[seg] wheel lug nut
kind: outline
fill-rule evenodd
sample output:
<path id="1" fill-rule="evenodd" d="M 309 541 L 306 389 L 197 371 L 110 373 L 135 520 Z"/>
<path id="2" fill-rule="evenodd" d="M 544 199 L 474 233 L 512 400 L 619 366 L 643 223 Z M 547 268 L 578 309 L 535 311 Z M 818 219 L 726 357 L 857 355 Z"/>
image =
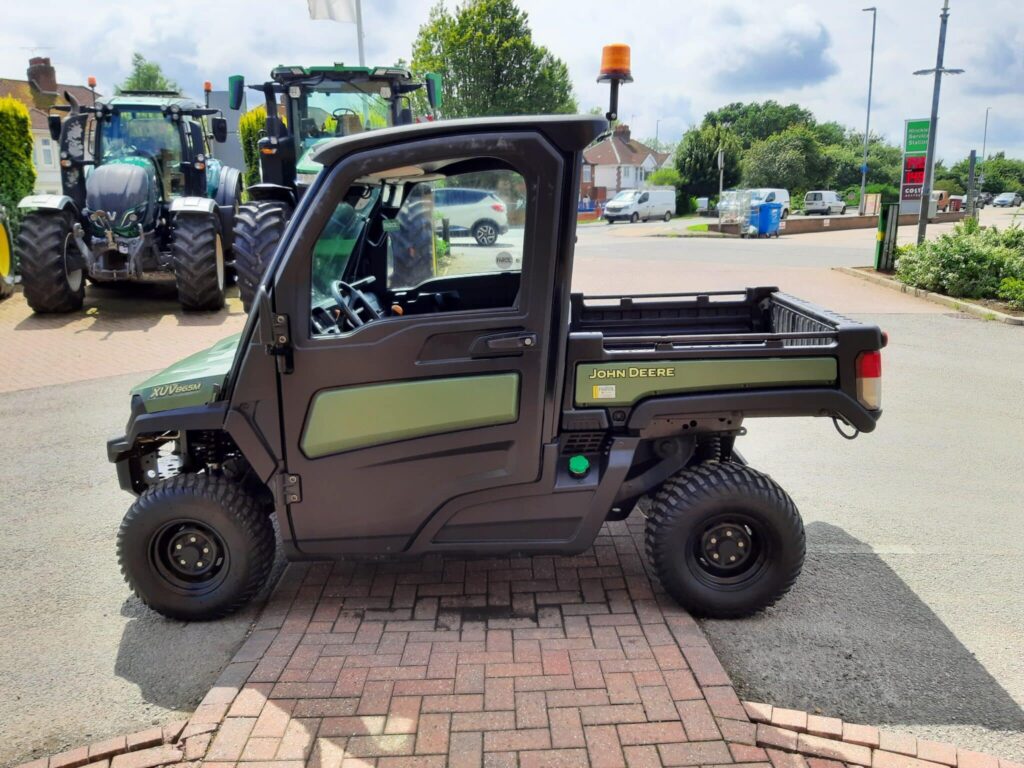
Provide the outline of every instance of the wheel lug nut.
<path id="1" fill-rule="evenodd" d="M 176 550 L 180 550 L 182 549 L 182 545 L 181 544 L 177 544 L 175 548 Z"/>
<path id="2" fill-rule="evenodd" d="M 190 541 L 191 543 L 195 543 L 197 539 L 196 538 L 195 536 L 191 536 L 190 539 Z"/>
<path id="3" fill-rule="evenodd" d="M 713 544 L 717 544 L 717 538 L 713 537 L 710 539 L 710 543 Z"/>
<path id="4" fill-rule="evenodd" d="M 734 562 L 736 560 L 736 556 L 734 555 L 729 557 L 730 562 Z"/>
<path id="5" fill-rule="evenodd" d="M 186 565 L 186 561 L 183 559 L 179 561 L 182 566 Z"/>
<path id="6" fill-rule="evenodd" d="M 719 554 L 717 553 L 713 553 L 712 556 L 713 559 L 719 559 Z"/>
<path id="7" fill-rule="evenodd" d="M 732 531 L 731 530 L 727 530 L 726 532 L 726 536 L 728 537 L 732 537 L 733 535 Z M 193 540 L 194 542 L 194 539 Z"/>
<path id="8" fill-rule="evenodd" d="M 737 546 L 740 548 L 744 548 L 745 546 L 745 542 L 741 541 L 739 541 Z"/>
<path id="9" fill-rule="evenodd" d="M 197 569 L 198 568 L 200 568 L 203 566 L 203 562 L 202 561 L 198 561 L 196 564 Z M 733 559 L 735 559 L 734 557 Z"/>

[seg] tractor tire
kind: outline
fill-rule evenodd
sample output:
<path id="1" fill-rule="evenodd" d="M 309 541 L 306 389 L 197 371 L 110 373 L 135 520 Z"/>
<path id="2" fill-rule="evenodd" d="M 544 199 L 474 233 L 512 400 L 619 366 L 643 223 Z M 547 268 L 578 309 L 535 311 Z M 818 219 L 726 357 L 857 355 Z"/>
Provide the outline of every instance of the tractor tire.
<path id="1" fill-rule="evenodd" d="M 14 282 L 14 251 L 10 231 L 10 226 L 2 206 L 0 206 L 0 300 L 13 294 Z"/>
<path id="2" fill-rule="evenodd" d="M 181 474 L 150 487 L 131 505 L 122 522 L 117 537 L 117 556 L 124 579 L 144 604 L 166 617 L 186 621 L 200 621 L 218 619 L 237 611 L 259 592 L 271 572 L 275 554 L 275 537 L 271 520 L 255 498 L 234 482 L 205 474 Z"/>
<path id="3" fill-rule="evenodd" d="M 475 223 L 471 229 L 471 233 L 478 245 L 487 246 L 493 245 L 497 242 L 499 235 L 499 228 L 497 224 L 489 220 L 482 220 Z"/>
<path id="4" fill-rule="evenodd" d="M 666 591 L 692 614 L 711 618 L 728 619 L 746 617 L 770 606 L 790 590 L 801 570 L 806 549 L 803 523 L 791 498 L 770 477 L 740 464 L 711 461 L 680 472 L 665 482 L 654 497 L 646 528 L 646 548 L 649 560 Z"/>
<path id="5" fill-rule="evenodd" d="M 85 269 L 67 269 L 67 255 L 74 250 L 77 257 L 77 246 L 74 241 L 71 213 L 63 211 L 37 211 L 26 216 L 22 221 L 17 241 L 17 246 L 23 289 L 27 303 L 37 313 L 65 313 L 75 311 L 82 307 L 85 291 Z"/>
<path id="6" fill-rule="evenodd" d="M 246 312 L 250 310 L 258 286 L 265 270 L 282 236 L 292 212 L 289 205 L 279 202 L 258 202 L 245 204 L 240 207 L 235 219 L 233 243 L 234 261 L 240 295 Z"/>
<path id="7" fill-rule="evenodd" d="M 188 214 L 175 217 L 173 225 L 172 257 L 179 301 L 186 311 L 218 311 L 225 305 L 225 257 L 221 234 L 216 217 Z"/>

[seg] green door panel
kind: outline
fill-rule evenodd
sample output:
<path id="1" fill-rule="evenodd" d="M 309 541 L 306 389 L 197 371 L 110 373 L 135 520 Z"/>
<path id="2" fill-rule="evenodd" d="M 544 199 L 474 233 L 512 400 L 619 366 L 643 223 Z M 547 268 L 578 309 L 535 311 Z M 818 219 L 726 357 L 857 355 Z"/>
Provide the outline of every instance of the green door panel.
<path id="1" fill-rule="evenodd" d="M 350 387 L 321 391 L 312 400 L 300 444 L 303 453 L 309 458 L 316 458 L 340 452 L 408 439 L 479 427 L 511 423 L 518 419 L 519 395 L 519 373 L 509 373 L 412 380 Z"/>
<path id="2" fill-rule="evenodd" d="M 712 360 L 662 361 L 579 364 L 576 369 L 575 402 L 578 406 L 630 405 L 643 398 L 659 395 L 704 391 L 790 386 L 834 384 L 837 379 L 837 361 L 831 357 L 797 358 L 724 359 Z"/>

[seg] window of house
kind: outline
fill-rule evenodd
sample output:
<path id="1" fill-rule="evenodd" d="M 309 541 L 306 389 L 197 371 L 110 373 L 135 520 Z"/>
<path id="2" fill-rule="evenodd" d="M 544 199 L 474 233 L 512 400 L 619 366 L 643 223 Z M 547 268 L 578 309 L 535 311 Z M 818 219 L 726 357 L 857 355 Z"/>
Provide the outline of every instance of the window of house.
<path id="1" fill-rule="evenodd" d="M 41 157 L 41 167 L 52 168 L 54 165 L 53 143 L 51 139 L 47 138 L 43 138 L 40 143 Z"/>
<path id="2" fill-rule="evenodd" d="M 588 164 L 584 164 L 582 172 L 582 181 L 589 184 L 592 180 L 592 167 Z"/>
<path id="3" fill-rule="evenodd" d="M 358 181 L 340 203 L 313 248 L 312 295 L 313 336 L 351 332 L 359 323 L 353 323 L 341 301 L 351 304 L 352 292 L 338 281 L 354 285 L 363 295 L 355 299 L 362 319 L 374 312 L 386 317 L 464 310 L 493 309 L 516 306 L 523 260 L 527 192 L 524 177 L 504 167 L 488 170 L 483 160 L 483 170 L 446 175 L 443 163 L 428 173 L 414 166 L 382 172 Z"/>

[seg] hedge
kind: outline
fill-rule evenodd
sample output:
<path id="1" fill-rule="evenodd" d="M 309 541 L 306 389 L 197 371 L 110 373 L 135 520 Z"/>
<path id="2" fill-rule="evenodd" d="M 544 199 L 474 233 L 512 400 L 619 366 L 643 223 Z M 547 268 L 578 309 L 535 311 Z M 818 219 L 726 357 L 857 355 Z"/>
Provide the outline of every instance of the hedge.
<path id="1" fill-rule="evenodd" d="M 247 112 L 240 117 L 238 128 L 241 146 L 245 163 L 244 184 L 248 187 L 261 181 L 260 168 L 260 157 L 257 144 L 261 134 L 265 130 L 266 118 L 266 109 L 262 105 Z"/>
<path id="2" fill-rule="evenodd" d="M 12 237 L 16 237 L 20 217 L 17 205 L 21 199 L 32 193 L 36 178 L 36 173 L 33 161 L 33 140 L 29 112 L 23 103 L 11 97 L 0 98 L 0 204 L 6 208 L 11 223 Z"/>

